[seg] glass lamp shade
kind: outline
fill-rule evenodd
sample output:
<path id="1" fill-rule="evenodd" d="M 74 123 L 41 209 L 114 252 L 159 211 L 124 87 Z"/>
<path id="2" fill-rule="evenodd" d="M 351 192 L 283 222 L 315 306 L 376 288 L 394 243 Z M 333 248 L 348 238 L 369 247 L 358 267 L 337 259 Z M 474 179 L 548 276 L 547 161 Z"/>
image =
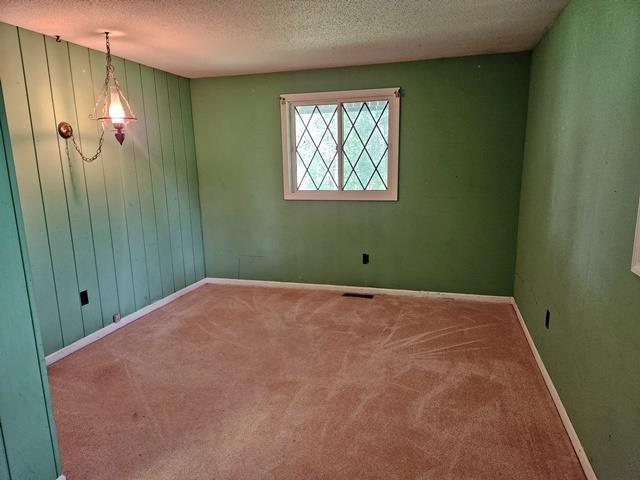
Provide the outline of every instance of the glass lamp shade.
<path id="1" fill-rule="evenodd" d="M 107 73 L 107 80 L 96 103 L 93 114 L 89 117 L 95 120 L 101 121 L 105 124 L 111 124 L 115 132 L 115 137 L 121 145 L 124 140 L 124 129 L 127 124 L 137 120 L 137 119 L 124 95 L 112 70 Z"/>

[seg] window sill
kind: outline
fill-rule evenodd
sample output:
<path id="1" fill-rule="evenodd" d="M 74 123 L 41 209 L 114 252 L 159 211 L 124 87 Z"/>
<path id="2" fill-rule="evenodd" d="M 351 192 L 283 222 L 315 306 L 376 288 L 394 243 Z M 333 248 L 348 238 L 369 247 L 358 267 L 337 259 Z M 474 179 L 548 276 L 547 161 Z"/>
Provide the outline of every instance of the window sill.
<path id="1" fill-rule="evenodd" d="M 356 191 L 351 192 L 345 191 L 311 191 L 307 192 L 303 191 L 292 192 L 286 192 L 284 195 L 284 200 L 321 201 L 397 201 L 397 192 L 391 191 L 366 191 L 368 192 Z"/>

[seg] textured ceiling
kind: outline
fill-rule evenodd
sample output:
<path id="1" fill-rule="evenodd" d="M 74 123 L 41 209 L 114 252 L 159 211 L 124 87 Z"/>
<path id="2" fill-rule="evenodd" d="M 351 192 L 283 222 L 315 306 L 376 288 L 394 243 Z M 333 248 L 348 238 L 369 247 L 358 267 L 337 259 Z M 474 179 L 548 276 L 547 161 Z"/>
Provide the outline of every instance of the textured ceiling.
<path id="1" fill-rule="evenodd" d="M 88 47 L 103 49 L 103 38 L 96 32 L 113 31 L 112 49 L 114 54 L 187 77 L 201 77 L 378 63 L 490 53 L 529 50 L 535 45 L 569 0 L 235 0 L 0 0 L 0 20 L 49 35 L 60 35 L 63 39 Z"/>

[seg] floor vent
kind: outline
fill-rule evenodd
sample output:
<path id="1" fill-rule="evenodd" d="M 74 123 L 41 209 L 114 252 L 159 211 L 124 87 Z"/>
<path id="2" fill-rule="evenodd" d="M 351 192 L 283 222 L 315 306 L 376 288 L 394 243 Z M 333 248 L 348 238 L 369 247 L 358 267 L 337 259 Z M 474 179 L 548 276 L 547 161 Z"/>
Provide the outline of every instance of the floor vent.
<path id="1" fill-rule="evenodd" d="M 354 293 L 350 292 L 346 292 L 341 296 L 347 297 L 351 297 L 369 299 L 373 299 L 375 295 L 370 294 Z"/>

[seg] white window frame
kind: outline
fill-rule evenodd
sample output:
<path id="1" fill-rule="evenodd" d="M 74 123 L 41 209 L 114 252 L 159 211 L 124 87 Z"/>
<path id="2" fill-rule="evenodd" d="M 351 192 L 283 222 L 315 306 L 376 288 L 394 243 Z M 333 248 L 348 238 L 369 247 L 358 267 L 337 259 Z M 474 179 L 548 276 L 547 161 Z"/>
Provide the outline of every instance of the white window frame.
<path id="1" fill-rule="evenodd" d="M 638 215 L 636 229 L 634 246 L 634 250 L 631 271 L 640 276 L 640 204 L 638 210 Z"/>
<path id="2" fill-rule="evenodd" d="M 281 127 L 283 158 L 283 184 L 285 200 L 345 200 L 368 201 L 396 201 L 398 197 L 398 164 L 400 88 L 392 88 L 289 94 L 280 95 L 281 113 Z M 342 182 L 342 145 L 343 141 L 341 104 L 349 102 L 362 102 L 384 100 L 389 102 L 388 163 L 388 188 L 384 190 L 375 190 L 354 191 L 341 189 L 333 191 L 303 191 L 297 190 L 296 179 L 295 127 L 294 114 L 294 107 L 305 105 L 330 104 L 338 104 L 338 137 L 337 142 L 340 149 L 338 159 L 339 177 Z"/>

